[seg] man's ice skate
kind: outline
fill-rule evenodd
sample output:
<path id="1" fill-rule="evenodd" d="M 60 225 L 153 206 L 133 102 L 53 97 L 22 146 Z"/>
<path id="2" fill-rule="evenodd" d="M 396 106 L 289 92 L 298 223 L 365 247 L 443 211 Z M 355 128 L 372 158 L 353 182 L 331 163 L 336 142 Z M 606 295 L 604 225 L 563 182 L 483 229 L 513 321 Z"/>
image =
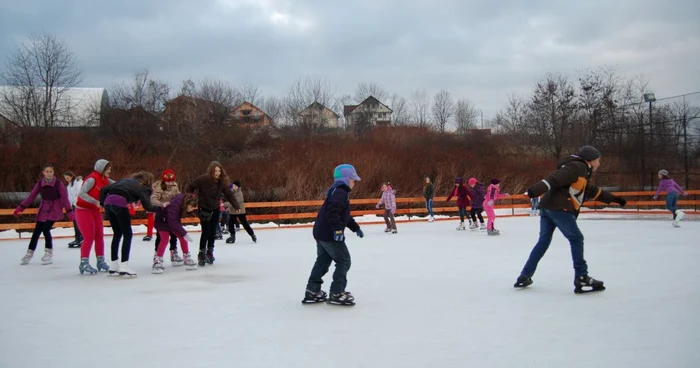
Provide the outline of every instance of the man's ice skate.
<path id="1" fill-rule="evenodd" d="M 465 226 L 464 222 L 461 222 L 459 226 L 455 229 L 459 231 L 466 230 L 466 226 Z"/>
<path id="2" fill-rule="evenodd" d="M 89 258 L 85 257 L 86 258 L 81 258 L 81 260 L 79 266 L 79 270 L 80 274 L 84 274 L 86 272 L 89 274 L 95 274 L 99 271 L 98 270 L 92 267 L 89 263 Z"/>
<path id="3" fill-rule="evenodd" d="M 100 271 L 108 272 L 110 269 L 110 268 L 105 261 L 105 260 L 104 256 L 98 256 L 97 259 L 97 270 Z"/>
<path id="4" fill-rule="evenodd" d="M 21 265 L 24 265 L 28 264 L 31 260 L 34 254 L 34 251 L 32 250 L 28 250 L 21 260 Z"/>
<path id="5" fill-rule="evenodd" d="M 515 284 L 514 285 L 515 288 L 523 288 L 528 286 L 532 284 L 533 282 L 531 278 L 526 276 L 520 275 L 517 279 Z"/>
<path id="6" fill-rule="evenodd" d="M 170 253 L 170 257 L 172 266 L 182 266 L 183 264 L 183 258 L 178 254 L 177 250 L 171 250 Z"/>
<path id="7" fill-rule="evenodd" d="M 164 272 L 163 257 L 159 257 L 156 255 L 153 260 L 152 273 L 155 274 L 161 274 Z"/>
<path id="8" fill-rule="evenodd" d="M 197 268 L 197 264 L 192 258 L 191 254 L 189 253 L 184 253 L 183 256 L 183 263 L 184 265 L 186 270 L 196 270 Z"/>
<path id="9" fill-rule="evenodd" d="M 601 291 L 605 290 L 604 283 L 603 281 L 597 280 L 587 275 L 581 276 L 576 277 L 574 281 L 575 289 L 574 291 L 576 294 L 592 292 Z"/>
<path id="10" fill-rule="evenodd" d="M 206 262 L 212 266 L 215 260 L 213 249 L 211 248 L 207 250 L 206 255 Z"/>
<path id="11" fill-rule="evenodd" d="M 206 255 L 204 251 L 200 251 L 198 254 L 198 266 L 201 267 L 202 267 L 206 266 L 207 260 Z"/>
<path id="12" fill-rule="evenodd" d="M 474 231 L 478 229 L 478 225 L 476 223 L 472 223 L 471 225 L 470 223 L 469 229 L 472 231 Z"/>
<path id="13" fill-rule="evenodd" d="M 133 277 L 137 276 L 137 272 L 133 270 L 129 267 L 128 262 L 120 262 L 119 265 L 119 275 L 122 276 L 128 276 Z"/>
<path id="14" fill-rule="evenodd" d="M 108 270 L 108 274 L 111 276 L 119 276 L 119 261 L 117 260 L 112 260 L 114 261 L 110 261 L 110 265 Z"/>
<path id="15" fill-rule="evenodd" d="M 347 292 L 343 292 L 338 294 L 331 294 L 327 302 L 327 303 L 331 305 L 350 306 L 354 306 L 355 304 L 354 297 L 351 293 Z"/>
<path id="16" fill-rule="evenodd" d="M 51 249 L 46 249 L 45 252 L 44 256 L 41 259 L 42 265 L 48 265 L 53 263 L 53 250 Z"/>
<path id="17" fill-rule="evenodd" d="M 500 231 L 494 228 L 495 229 L 487 230 L 487 235 L 491 236 L 495 236 L 500 235 Z"/>
<path id="18" fill-rule="evenodd" d="M 321 290 L 317 292 L 306 290 L 304 299 L 302 300 L 302 304 L 312 304 L 321 302 L 325 302 L 327 299 L 327 293 L 322 290 Z"/>

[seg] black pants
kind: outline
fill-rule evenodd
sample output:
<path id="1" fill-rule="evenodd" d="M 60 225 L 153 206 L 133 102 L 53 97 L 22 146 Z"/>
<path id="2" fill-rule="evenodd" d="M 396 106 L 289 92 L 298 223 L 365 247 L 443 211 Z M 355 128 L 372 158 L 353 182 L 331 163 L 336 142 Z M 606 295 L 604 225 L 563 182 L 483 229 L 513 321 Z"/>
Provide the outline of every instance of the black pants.
<path id="1" fill-rule="evenodd" d="M 121 262 L 128 262 L 133 235 L 131 224 L 131 217 L 127 208 L 110 205 L 105 206 L 106 213 L 114 234 L 111 245 L 111 261 L 119 261 L 119 244 L 123 237 L 123 242 L 121 252 Z"/>
<path id="2" fill-rule="evenodd" d="M 218 226 L 220 217 L 220 211 L 217 209 L 212 212 L 212 217 L 206 220 L 200 216 L 200 221 L 202 229 L 200 240 L 200 252 L 204 252 L 208 249 L 213 250 Z"/>
<path id="3" fill-rule="evenodd" d="M 36 222 L 36 224 L 29 244 L 28 249 L 34 251 L 36 250 L 39 238 L 42 233 L 43 233 L 45 240 L 45 249 L 51 249 L 53 248 L 51 231 L 54 221 L 46 221 L 44 222 Z"/>
<path id="4" fill-rule="evenodd" d="M 82 233 L 81 233 L 76 220 L 74 219 L 73 221 L 75 237 L 75 241 L 77 242 L 81 242 L 83 239 Z M 74 215 L 75 213 L 75 206 L 72 206 L 73 210 Z"/>
<path id="5" fill-rule="evenodd" d="M 169 240 L 170 246 L 170 251 L 177 250 L 177 236 L 172 232 L 170 232 L 170 236 Z M 160 232 L 156 230 L 156 232 L 155 251 L 157 252 L 160 241 Z"/>
<path id="6" fill-rule="evenodd" d="M 315 292 L 319 291 L 323 282 L 323 276 L 328 272 L 330 265 L 333 261 L 337 264 L 333 277 L 333 281 L 330 287 L 330 294 L 338 294 L 344 292 L 347 284 L 347 274 L 351 265 L 351 258 L 345 242 L 333 242 L 317 241 L 317 258 L 310 275 L 307 286 L 307 290 Z"/>
<path id="7" fill-rule="evenodd" d="M 234 229 L 237 219 L 241 223 L 246 232 L 252 237 L 254 236 L 254 232 L 247 221 L 246 214 L 237 214 L 233 215 L 230 215 L 228 226 L 230 231 L 231 237 L 236 238 L 236 233 Z"/>
<path id="8" fill-rule="evenodd" d="M 477 208 L 473 208 L 473 206 L 469 213 L 473 222 L 476 223 L 477 219 L 477 215 L 478 217 L 479 221 L 482 225 L 484 222 L 482 215 L 483 209 Z"/>

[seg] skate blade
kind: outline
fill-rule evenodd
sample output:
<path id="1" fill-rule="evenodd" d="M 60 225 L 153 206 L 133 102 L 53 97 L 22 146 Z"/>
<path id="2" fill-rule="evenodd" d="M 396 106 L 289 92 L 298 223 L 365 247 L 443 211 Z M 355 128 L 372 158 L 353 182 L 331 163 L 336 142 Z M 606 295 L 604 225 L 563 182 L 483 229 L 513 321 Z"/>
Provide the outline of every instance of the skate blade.
<path id="1" fill-rule="evenodd" d="M 161 270 L 152 270 L 151 273 L 154 274 L 161 274 L 165 271 Z"/>
<path id="2" fill-rule="evenodd" d="M 604 286 L 599 288 L 593 289 L 583 289 L 579 290 L 575 289 L 574 292 L 576 294 L 582 294 L 589 293 L 598 292 L 606 290 L 606 289 Z"/>
<path id="3" fill-rule="evenodd" d="M 350 307 L 355 305 L 355 302 L 347 302 L 341 303 L 328 301 L 326 302 L 328 305 L 341 306 Z"/>
<path id="4" fill-rule="evenodd" d="M 126 276 L 128 278 L 132 278 L 137 277 L 137 274 L 130 274 L 126 272 L 119 272 L 119 275 L 122 276 Z"/>
<path id="5" fill-rule="evenodd" d="M 195 265 L 193 266 L 187 266 L 184 268 L 188 271 L 198 270 L 197 269 L 199 268 Z"/>
<path id="6" fill-rule="evenodd" d="M 175 267 L 183 266 L 185 264 L 181 263 L 171 263 L 172 266 Z"/>
<path id="7" fill-rule="evenodd" d="M 303 304 L 317 304 L 326 302 L 328 300 L 307 300 L 305 299 L 300 302 Z"/>

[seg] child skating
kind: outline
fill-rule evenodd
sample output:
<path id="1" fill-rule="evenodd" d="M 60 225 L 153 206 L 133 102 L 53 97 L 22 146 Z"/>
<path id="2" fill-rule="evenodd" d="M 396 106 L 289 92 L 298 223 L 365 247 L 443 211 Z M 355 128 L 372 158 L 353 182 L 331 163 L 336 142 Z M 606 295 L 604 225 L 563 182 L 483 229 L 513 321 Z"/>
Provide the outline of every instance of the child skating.
<path id="1" fill-rule="evenodd" d="M 334 182 L 327 192 L 325 200 L 317 216 L 313 229 L 313 235 L 316 241 L 316 249 L 317 257 L 306 286 L 305 296 L 301 303 L 308 304 L 327 301 L 327 304 L 349 306 L 355 305 L 355 297 L 346 290 L 347 280 L 347 274 L 351 265 L 350 253 L 345 242 L 344 229 L 348 228 L 361 238 L 365 236 L 356 221 L 352 218 L 350 208 L 350 192 L 357 182 L 361 180 L 353 166 L 348 164 L 344 164 L 336 167 L 334 171 Z M 330 298 L 321 288 L 323 281 L 323 276 L 327 273 L 332 262 L 336 264 L 333 281 L 330 287 Z"/>
<path id="2" fill-rule="evenodd" d="M 387 227 L 384 232 L 388 233 L 390 232 L 396 235 L 397 231 L 396 222 L 394 217 L 396 210 L 396 202 L 395 195 L 396 191 L 392 189 L 390 183 L 382 184 L 381 190 L 382 192 L 380 200 L 376 206 L 377 210 L 378 209 L 384 206 L 384 214 L 383 216 Z"/>
<path id="3" fill-rule="evenodd" d="M 675 227 L 680 227 L 679 223 L 685 215 L 683 211 L 677 209 L 677 204 L 680 194 L 687 196 L 687 194 L 669 175 L 668 170 L 660 170 L 658 173 L 659 183 L 658 188 L 654 197 L 655 201 L 662 192 L 666 192 L 666 207 L 673 215 L 672 225 Z"/>
<path id="4" fill-rule="evenodd" d="M 494 224 L 496 216 L 495 211 L 495 202 L 499 199 L 509 196 L 509 193 L 500 194 L 500 180 L 493 178 L 489 186 L 486 191 L 486 196 L 484 197 L 483 206 L 488 218 L 487 225 L 487 235 L 500 235 L 500 231 L 494 228 Z"/>
<path id="5" fill-rule="evenodd" d="M 165 252 L 168 247 L 171 234 L 179 240 L 183 255 L 182 262 L 187 270 L 197 270 L 197 263 L 192 257 L 189 250 L 189 244 L 192 240 L 183 225 L 181 219 L 193 213 L 198 209 L 198 201 L 197 197 L 191 194 L 177 194 L 169 200 L 168 205 L 163 208 L 158 208 L 155 218 L 154 226 L 158 233 L 160 241 L 157 245 L 157 249 L 154 255 L 152 273 L 157 274 L 163 273 L 164 269 L 163 258 Z"/>
<path id="6" fill-rule="evenodd" d="M 482 231 L 487 230 L 481 213 L 485 210 L 483 204 L 486 193 L 484 185 L 475 178 L 470 178 L 468 181 L 468 185 L 473 189 L 471 190 L 472 196 L 472 206 L 469 215 L 471 219 L 470 230 L 478 230 Z M 479 221 L 479 225 L 477 225 L 477 216 Z"/>
<path id="7" fill-rule="evenodd" d="M 162 172 L 161 180 L 155 182 L 153 185 L 151 197 L 151 203 L 157 207 L 162 207 L 178 194 L 180 194 L 180 190 L 176 181 L 175 172 L 171 169 L 167 169 Z M 174 266 L 179 266 L 183 265 L 183 258 L 177 253 L 177 243 L 178 237 L 171 233 L 169 234 L 170 242 L 170 254 L 171 264 Z M 154 249 L 157 253 L 160 242 L 160 232 L 156 230 L 156 240 Z M 153 214 L 153 226 L 155 226 L 155 213 L 149 213 L 149 219 L 151 214 Z"/>
<path id="8" fill-rule="evenodd" d="M 460 220 L 460 224 L 457 228 L 457 230 L 467 230 L 464 222 L 467 215 L 466 207 L 468 207 L 471 196 L 470 192 L 464 184 L 462 176 L 455 179 L 455 186 L 445 201 L 448 202 L 454 197 L 457 196 L 457 204 L 459 212 Z M 471 219 L 469 219 L 470 225 L 471 223 Z"/>

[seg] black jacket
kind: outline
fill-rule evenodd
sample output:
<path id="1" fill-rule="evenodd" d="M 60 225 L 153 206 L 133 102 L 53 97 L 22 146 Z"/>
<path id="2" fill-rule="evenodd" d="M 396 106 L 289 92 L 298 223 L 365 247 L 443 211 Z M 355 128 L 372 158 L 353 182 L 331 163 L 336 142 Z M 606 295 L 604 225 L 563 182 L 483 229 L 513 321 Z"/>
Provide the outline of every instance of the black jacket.
<path id="1" fill-rule="evenodd" d="M 429 200 L 434 198 L 434 186 L 432 183 L 428 183 L 430 184 L 424 185 L 424 188 L 423 195 L 426 200 Z"/>
<path id="2" fill-rule="evenodd" d="M 140 201 L 142 206 L 146 211 L 155 212 L 159 207 L 153 205 L 150 200 L 151 192 L 151 188 L 143 185 L 136 179 L 126 178 L 106 186 L 101 189 L 100 194 L 100 203 L 103 207 L 107 196 L 110 195 L 118 195 L 124 197 L 127 201 L 127 203 L 134 203 Z"/>
<path id="3" fill-rule="evenodd" d="M 343 231 L 346 227 L 356 233 L 360 228 L 359 226 L 351 216 L 349 197 L 350 188 L 342 182 L 335 182 L 329 189 L 325 200 L 317 216 L 313 229 L 314 238 L 319 241 L 333 241 L 335 231 Z"/>

